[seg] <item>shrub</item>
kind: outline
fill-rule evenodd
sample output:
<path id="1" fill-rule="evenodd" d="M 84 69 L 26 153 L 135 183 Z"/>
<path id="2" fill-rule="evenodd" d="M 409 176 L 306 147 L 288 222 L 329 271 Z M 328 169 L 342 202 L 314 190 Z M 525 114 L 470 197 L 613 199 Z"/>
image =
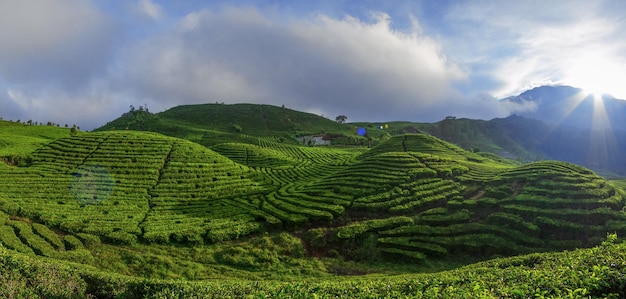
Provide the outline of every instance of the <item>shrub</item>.
<path id="1" fill-rule="evenodd" d="M 81 231 L 84 225 L 82 222 L 76 221 L 65 221 L 60 224 L 60 228 L 65 231 L 72 233 L 77 233 Z"/>
<path id="2" fill-rule="evenodd" d="M 86 249 L 82 248 L 83 249 L 77 249 L 69 251 L 60 252 L 60 256 L 61 258 L 66 260 L 83 264 L 90 264 L 94 262 L 94 258 L 90 251 Z"/>
<path id="3" fill-rule="evenodd" d="M 0 212 L 0 226 L 4 225 L 9 219 L 8 215 L 1 211 Z"/>
<path id="4" fill-rule="evenodd" d="M 106 236 L 110 241 L 111 242 L 115 244 L 126 245 L 130 245 L 136 243 L 137 239 L 137 236 L 123 231 L 115 231 L 106 235 Z"/>
<path id="5" fill-rule="evenodd" d="M 8 226 L 0 226 L 0 243 L 4 244 L 8 248 L 24 253 L 34 254 L 34 252 L 31 248 L 26 245 L 17 237 L 13 228 Z"/>
<path id="6" fill-rule="evenodd" d="M 38 223 L 33 223 L 32 226 L 34 232 L 45 239 L 47 241 L 58 249 L 64 249 L 64 245 L 63 242 L 56 233 L 51 230 L 46 226 Z"/>
<path id="7" fill-rule="evenodd" d="M 84 233 L 77 233 L 76 236 L 80 241 L 82 241 L 85 246 L 90 247 L 88 246 L 100 245 L 101 243 L 100 237 L 95 235 Z"/>
<path id="8" fill-rule="evenodd" d="M 170 232 L 164 231 L 150 231 L 152 232 L 148 232 L 144 233 L 143 237 L 146 241 L 150 243 L 165 244 L 169 243 L 170 239 Z"/>
<path id="9" fill-rule="evenodd" d="M 17 215 L 20 209 L 19 205 L 16 203 L 15 202 L 3 201 L 4 202 L 0 202 L 0 210 L 4 212 L 9 215 Z"/>
<path id="10" fill-rule="evenodd" d="M 72 235 L 65 235 L 63 239 L 63 241 L 65 244 L 67 249 L 70 250 L 80 249 L 84 247 L 83 243 L 76 237 Z"/>
<path id="11" fill-rule="evenodd" d="M 376 261 L 380 259 L 381 255 L 381 250 L 378 246 L 378 239 L 373 233 L 367 237 L 365 239 L 357 249 L 349 253 L 349 257 L 355 260 L 360 261 Z"/>
<path id="12" fill-rule="evenodd" d="M 54 248 L 46 240 L 39 236 L 33 233 L 31 226 L 23 222 L 19 221 L 9 221 L 9 225 L 13 227 L 17 230 L 20 237 L 27 245 L 31 247 L 36 254 L 45 256 L 49 257 L 54 256 L 56 252 Z"/>
<path id="13" fill-rule="evenodd" d="M 327 234 L 327 230 L 324 228 L 314 228 L 316 229 L 311 229 L 306 232 L 304 236 L 304 239 L 308 242 L 310 246 L 317 248 L 322 248 L 327 246 L 328 241 Z"/>

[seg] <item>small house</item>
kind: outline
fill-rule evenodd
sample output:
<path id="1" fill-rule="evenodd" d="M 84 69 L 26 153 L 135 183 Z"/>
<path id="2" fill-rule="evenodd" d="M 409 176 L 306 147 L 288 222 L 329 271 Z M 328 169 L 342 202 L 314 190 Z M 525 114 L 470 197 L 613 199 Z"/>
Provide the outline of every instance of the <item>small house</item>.
<path id="1" fill-rule="evenodd" d="M 325 138 L 325 135 L 311 135 L 299 137 L 296 138 L 296 140 L 304 145 L 313 145 L 317 146 L 322 145 L 331 145 L 331 141 Z"/>

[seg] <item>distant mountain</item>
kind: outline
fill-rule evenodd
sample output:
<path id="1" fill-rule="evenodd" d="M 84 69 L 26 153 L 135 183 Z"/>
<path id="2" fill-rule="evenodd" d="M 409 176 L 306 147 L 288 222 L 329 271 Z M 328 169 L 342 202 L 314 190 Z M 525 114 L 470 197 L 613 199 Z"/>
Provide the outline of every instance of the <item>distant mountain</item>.
<path id="1" fill-rule="evenodd" d="M 549 159 L 569 162 L 585 166 L 606 175 L 626 175 L 626 134 L 622 131 L 612 131 L 608 130 L 594 131 L 588 128 L 578 128 L 573 126 L 549 124 L 543 121 L 517 115 L 513 115 L 508 117 L 493 119 L 489 121 L 466 119 L 447 119 L 431 124 L 415 123 L 408 127 L 414 128 L 460 146 L 468 150 L 494 153 L 504 157 L 526 162 Z"/>
<path id="2" fill-rule="evenodd" d="M 621 131 L 626 130 L 626 100 L 617 99 L 610 95 L 606 94 L 597 99 L 595 95 L 588 93 L 581 89 L 568 86 L 540 86 L 524 92 L 517 96 L 510 97 L 502 100 L 519 104 L 526 103 L 531 103 L 536 105 L 536 109 L 528 111 L 516 113 L 518 115 L 543 121 L 552 125 L 565 126 L 569 126 L 581 129 L 603 130 L 609 127 L 615 130 Z"/>

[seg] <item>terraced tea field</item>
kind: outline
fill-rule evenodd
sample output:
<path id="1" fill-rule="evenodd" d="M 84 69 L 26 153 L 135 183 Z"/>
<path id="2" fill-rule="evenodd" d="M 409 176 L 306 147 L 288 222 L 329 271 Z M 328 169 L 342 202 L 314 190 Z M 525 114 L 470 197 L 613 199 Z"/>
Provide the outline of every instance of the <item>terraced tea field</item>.
<path id="1" fill-rule="evenodd" d="M 168 241 L 170 237 L 181 241 L 202 240 L 209 230 L 221 230 L 231 227 L 238 229 L 250 227 L 247 232 L 258 225 L 250 215 L 248 205 L 242 198 L 262 192 L 264 188 L 258 183 L 246 176 L 254 176 L 249 169 L 197 144 L 156 134 L 140 133 L 112 132 L 91 134 L 79 137 L 60 139 L 48 144 L 32 154 L 33 165 L 27 168 L 13 168 L 0 174 L 1 201 L 2 209 L 9 214 L 28 218 L 71 233 L 87 233 L 103 237 L 112 242 L 130 244 L 141 238 L 151 241 Z"/>
<path id="2" fill-rule="evenodd" d="M 396 136 L 374 147 L 308 147 L 281 142 L 280 138 L 244 136 L 246 143 L 226 142 L 207 147 L 185 140 L 154 133 L 127 131 L 103 131 L 56 139 L 39 147 L 30 154 L 31 163 L 23 168 L 4 164 L 0 170 L 0 244 L 18 252 L 96 265 L 94 253 L 102 253 L 98 244 L 138 251 L 142 248 L 168 248 L 173 252 L 186 248 L 199 251 L 221 245 L 231 248 L 227 255 L 218 250 L 202 261 L 207 264 L 224 262 L 233 267 L 268 265 L 282 261 L 275 252 L 246 247 L 247 240 L 268 246 L 268 234 L 283 234 L 299 241 L 286 243 L 306 250 L 307 257 L 338 258 L 348 261 L 380 261 L 418 264 L 430 260 L 445 260 L 469 255 L 481 259 L 535 252 L 589 247 L 599 244 L 609 233 L 626 234 L 625 191 L 587 169 L 563 162 L 547 161 L 518 165 L 495 161 L 424 134 Z M 193 271 L 181 270 L 171 275 L 190 278 Z"/>

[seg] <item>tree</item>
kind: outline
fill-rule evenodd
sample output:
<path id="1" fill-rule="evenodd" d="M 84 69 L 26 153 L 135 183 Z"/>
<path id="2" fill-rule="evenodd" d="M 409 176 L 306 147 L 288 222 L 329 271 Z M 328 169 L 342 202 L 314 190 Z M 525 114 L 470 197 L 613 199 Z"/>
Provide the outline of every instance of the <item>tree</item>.
<path id="1" fill-rule="evenodd" d="M 348 117 L 344 115 L 340 115 L 336 117 L 336 121 L 339 123 L 345 123 L 345 121 L 346 121 Z"/>

